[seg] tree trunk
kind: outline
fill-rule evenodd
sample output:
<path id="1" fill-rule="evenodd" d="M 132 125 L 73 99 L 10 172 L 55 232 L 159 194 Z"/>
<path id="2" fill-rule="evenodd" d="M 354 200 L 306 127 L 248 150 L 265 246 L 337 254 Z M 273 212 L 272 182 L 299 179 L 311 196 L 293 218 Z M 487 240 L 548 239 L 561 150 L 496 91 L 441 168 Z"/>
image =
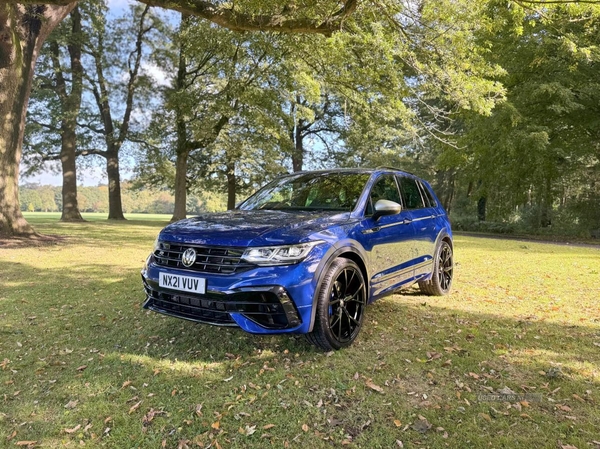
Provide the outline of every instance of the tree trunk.
<path id="1" fill-rule="evenodd" d="M 77 193 L 76 161 L 77 137 L 76 130 L 78 117 L 81 105 L 83 80 L 83 68 L 81 62 L 81 15 L 77 6 L 71 13 L 72 22 L 71 41 L 68 46 L 71 65 L 71 92 L 67 94 L 65 79 L 61 71 L 57 70 L 57 86 L 61 91 L 63 114 L 61 142 L 61 152 L 60 156 L 63 176 L 62 195 L 62 210 L 61 221 L 84 221 L 78 208 Z M 56 70 L 61 66 L 58 60 L 58 46 L 56 52 Z"/>
<path id="2" fill-rule="evenodd" d="M 487 198 L 483 195 L 478 201 L 477 206 L 478 221 L 486 221 L 486 212 Z"/>
<path id="3" fill-rule="evenodd" d="M 119 164 L 118 152 L 112 152 L 107 153 L 107 173 L 108 179 L 109 201 L 109 214 L 108 219 L 121 220 L 125 220 L 122 209 Z"/>
<path id="4" fill-rule="evenodd" d="M 297 124 L 293 133 L 294 149 L 292 156 L 292 164 L 294 172 L 302 171 L 303 169 L 304 148 L 303 145 L 303 137 L 301 128 L 300 124 Z"/>
<path id="5" fill-rule="evenodd" d="M 170 221 L 173 222 L 180 220 L 185 219 L 187 215 L 187 174 L 188 160 L 191 149 L 188 143 L 187 134 L 187 127 L 183 112 L 179 104 L 175 103 L 177 144 L 176 153 L 176 167 L 174 191 L 175 200 L 174 211 L 173 215 Z M 179 53 L 178 72 L 176 80 L 176 91 L 180 92 L 185 89 L 185 84 L 187 73 L 187 65 L 183 47 L 180 42 L 179 49 Z M 182 26 L 188 20 L 188 16 L 182 14 L 181 21 Z"/>
<path id="6" fill-rule="evenodd" d="M 18 195 L 19 168 L 21 157 L 26 115 L 35 65 L 41 46 L 48 35 L 76 4 L 72 3 L 64 6 L 38 5 L 0 4 L 0 100 L 0 234 L 9 236 L 32 235 L 34 231 L 21 214 Z"/>
<path id="7" fill-rule="evenodd" d="M 63 182 L 62 185 L 62 210 L 61 221 L 84 221 L 78 208 L 77 195 L 76 162 L 75 150 L 76 148 L 76 142 L 75 123 L 64 123 L 62 129 L 62 137 L 61 162 Z"/>
<path id="8" fill-rule="evenodd" d="M 236 203 L 236 184 L 235 165 L 235 161 L 228 161 L 226 166 L 227 188 L 227 210 L 234 210 Z"/>
<path id="9" fill-rule="evenodd" d="M 181 152 L 177 152 L 175 180 L 174 192 L 175 196 L 175 201 L 174 212 L 170 222 L 172 222 L 185 219 L 187 215 L 187 168 L 188 164 L 189 150 L 182 150 Z"/>

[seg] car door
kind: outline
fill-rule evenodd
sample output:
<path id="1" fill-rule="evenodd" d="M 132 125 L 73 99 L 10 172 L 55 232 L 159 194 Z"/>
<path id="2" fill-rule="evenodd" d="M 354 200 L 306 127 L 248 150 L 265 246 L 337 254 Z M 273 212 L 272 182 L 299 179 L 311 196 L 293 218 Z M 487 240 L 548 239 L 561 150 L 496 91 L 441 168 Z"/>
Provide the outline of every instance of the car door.
<path id="1" fill-rule="evenodd" d="M 417 257 L 415 261 L 415 276 L 419 277 L 430 272 L 435 250 L 435 244 L 438 233 L 436 217 L 435 204 L 431 204 L 431 200 L 424 190 L 425 188 L 418 179 L 411 177 L 398 175 L 397 178 L 400 188 L 403 201 L 408 214 L 410 214 L 415 233 L 415 245 Z"/>
<path id="2" fill-rule="evenodd" d="M 369 264 L 369 271 L 372 275 L 370 280 L 372 300 L 379 297 L 407 282 L 413 277 L 413 261 L 417 256 L 417 250 L 415 246 L 415 234 L 410 212 L 402 210 L 399 214 L 383 216 L 376 220 L 372 219 L 375 203 L 381 199 L 393 201 L 402 205 L 401 198 L 396 180 L 393 174 L 383 174 L 376 181 L 372 187 L 365 211 L 365 217 L 361 224 L 361 233 L 363 237 L 363 246 L 370 253 Z"/>

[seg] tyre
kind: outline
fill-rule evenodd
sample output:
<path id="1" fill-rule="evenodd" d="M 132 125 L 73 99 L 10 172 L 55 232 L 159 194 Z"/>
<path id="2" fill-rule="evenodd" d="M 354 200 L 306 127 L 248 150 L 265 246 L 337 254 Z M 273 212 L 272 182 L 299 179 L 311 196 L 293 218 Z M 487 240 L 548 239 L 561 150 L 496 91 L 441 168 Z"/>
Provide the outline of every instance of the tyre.
<path id="1" fill-rule="evenodd" d="M 367 301 L 367 290 L 364 278 L 358 265 L 349 259 L 338 258 L 330 265 L 321 284 L 317 299 L 315 320 L 313 331 L 306 335 L 308 341 L 318 347 L 326 351 L 337 350 L 350 345 L 356 338 L 361 328 Z"/>
<path id="2" fill-rule="evenodd" d="M 453 253 L 452 248 L 449 243 L 445 241 L 441 241 L 440 245 L 438 246 L 434 260 L 433 272 L 430 281 L 418 282 L 421 292 L 427 295 L 434 296 L 442 296 L 446 295 L 450 292 L 453 278 Z"/>

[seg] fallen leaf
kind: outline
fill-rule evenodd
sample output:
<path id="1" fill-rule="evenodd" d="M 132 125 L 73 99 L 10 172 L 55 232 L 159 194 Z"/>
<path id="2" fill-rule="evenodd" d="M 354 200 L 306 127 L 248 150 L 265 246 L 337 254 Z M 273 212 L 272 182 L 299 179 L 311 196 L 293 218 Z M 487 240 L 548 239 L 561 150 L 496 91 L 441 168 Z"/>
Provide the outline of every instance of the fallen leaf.
<path id="1" fill-rule="evenodd" d="M 275 424 L 268 424 L 262 427 L 264 430 L 268 430 L 275 427 Z"/>
<path id="2" fill-rule="evenodd" d="M 305 432 L 306 432 L 310 429 L 309 428 L 307 424 L 303 424 L 302 426 L 302 430 Z"/>
<path id="3" fill-rule="evenodd" d="M 65 432 L 69 434 L 71 434 L 77 432 L 81 427 L 81 425 L 79 423 L 78 425 L 70 429 L 64 429 Z"/>
<path id="4" fill-rule="evenodd" d="M 385 392 L 382 387 L 379 386 L 375 384 L 370 380 L 372 379 L 367 379 L 365 383 L 367 387 L 368 387 L 373 390 L 382 394 L 386 393 Z"/>
<path id="5" fill-rule="evenodd" d="M 37 444 L 37 441 L 18 441 L 17 443 L 16 441 L 16 446 L 32 446 Z"/>
<path id="6" fill-rule="evenodd" d="M 492 420 L 490 416 L 491 415 L 489 415 L 485 413 L 479 413 L 479 416 L 489 422 L 493 421 Z"/>
<path id="7" fill-rule="evenodd" d="M 239 433 L 246 436 L 250 436 L 256 432 L 256 425 L 252 426 L 246 425 L 245 428 L 239 428 Z"/>
<path id="8" fill-rule="evenodd" d="M 402 424 L 400 420 L 396 419 L 395 421 L 394 419 L 394 423 L 396 427 L 401 427 Z"/>
<path id="9" fill-rule="evenodd" d="M 399 448 L 404 448 L 404 445 L 402 441 L 398 440 L 396 440 L 396 443 Z"/>
<path id="10" fill-rule="evenodd" d="M 127 387 L 132 384 L 132 381 L 130 380 L 128 380 L 124 382 L 123 383 L 121 388 L 123 389 Z"/>
<path id="11" fill-rule="evenodd" d="M 8 441 L 12 440 L 17 434 L 17 432 L 15 429 L 7 438 Z"/>
<path id="12" fill-rule="evenodd" d="M 221 422 L 217 421 L 211 424 L 211 428 L 216 429 L 214 430 L 218 430 L 220 427 L 220 423 Z"/>
<path id="13" fill-rule="evenodd" d="M 420 419 L 415 422 L 411 427 L 414 430 L 419 432 L 424 433 L 431 429 L 432 428 L 432 424 L 425 418 L 424 417 L 420 417 Z"/>
<path id="14" fill-rule="evenodd" d="M 87 365 L 82 365 L 78 367 L 77 370 L 78 371 L 82 371 L 86 369 L 87 367 Z"/>
<path id="15" fill-rule="evenodd" d="M 143 401 L 140 401 L 131 406 L 128 413 L 131 414 L 137 410 L 139 408 Z"/>
<path id="16" fill-rule="evenodd" d="M 509 388 L 505 386 L 497 391 L 498 394 L 507 395 L 515 395 L 516 393 L 514 391 Z"/>
<path id="17" fill-rule="evenodd" d="M 558 405 L 557 408 L 563 411 L 568 412 L 572 411 L 572 410 L 569 406 L 565 405 Z"/>
<path id="18" fill-rule="evenodd" d="M 78 400 L 70 400 L 64 407 L 64 408 L 69 409 L 73 409 L 77 406 L 78 402 Z"/>
<path id="19" fill-rule="evenodd" d="M 558 443 L 560 444 L 560 448 L 563 449 L 579 449 L 576 446 L 572 445 L 569 444 L 565 445 Z"/>
<path id="20" fill-rule="evenodd" d="M 152 407 L 144 416 L 142 419 L 142 425 L 145 427 L 149 425 L 153 420 L 155 416 L 156 412 Z"/>

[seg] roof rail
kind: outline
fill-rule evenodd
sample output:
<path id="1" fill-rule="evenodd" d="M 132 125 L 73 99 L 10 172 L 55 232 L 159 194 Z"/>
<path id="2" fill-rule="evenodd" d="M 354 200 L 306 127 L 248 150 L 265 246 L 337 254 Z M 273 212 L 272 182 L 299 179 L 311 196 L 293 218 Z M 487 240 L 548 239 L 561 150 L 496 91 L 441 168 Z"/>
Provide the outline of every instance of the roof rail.
<path id="1" fill-rule="evenodd" d="M 395 167 L 389 166 L 379 166 L 375 168 L 380 170 L 383 169 L 385 169 L 399 171 L 401 171 L 408 174 L 414 176 L 418 176 L 414 174 L 414 173 L 406 171 L 406 170 Z"/>

